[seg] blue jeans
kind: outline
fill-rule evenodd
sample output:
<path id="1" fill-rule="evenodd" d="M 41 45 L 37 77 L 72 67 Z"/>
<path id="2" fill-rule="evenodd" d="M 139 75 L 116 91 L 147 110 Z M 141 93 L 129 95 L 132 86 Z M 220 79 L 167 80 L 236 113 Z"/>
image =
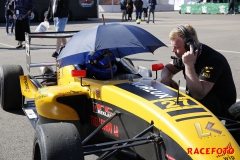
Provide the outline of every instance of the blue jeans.
<path id="1" fill-rule="evenodd" d="M 64 31 L 66 24 L 68 20 L 68 18 L 61 18 L 55 17 L 54 20 L 54 25 L 57 32 L 62 31 Z"/>
<path id="2" fill-rule="evenodd" d="M 141 19 L 142 9 L 141 10 L 137 10 L 136 8 L 136 20 L 139 19 Z"/>
<path id="3" fill-rule="evenodd" d="M 13 17 L 11 20 L 9 17 L 9 15 L 5 15 L 6 23 L 6 33 L 9 33 L 8 30 L 10 22 L 11 22 L 11 32 L 13 32 L 14 25 L 15 25 Z"/>

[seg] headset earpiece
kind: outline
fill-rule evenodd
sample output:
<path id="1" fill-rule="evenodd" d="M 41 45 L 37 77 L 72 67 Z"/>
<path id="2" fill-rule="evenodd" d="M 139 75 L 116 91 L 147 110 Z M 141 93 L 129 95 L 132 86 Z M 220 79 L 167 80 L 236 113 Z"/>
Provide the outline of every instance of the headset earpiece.
<path id="1" fill-rule="evenodd" d="M 185 49 L 188 51 L 190 51 L 190 45 L 193 45 L 195 51 L 196 49 L 196 45 L 195 41 L 187 41 L 189 42 L 185 43 Z"/>
<path id="2" fill-rule="evenodd" d="M 181 25 L 181 26 L 176 27 L 181 30 L 184 35 L 185 39 L 184 41 L 185 45 L 186 46 L 184 46 L 187 51 L 190 51 L 190 45 L 192 44 L 194 46 L 194 50 L 196 50 L 196 44 L 192 37 L 184 26 Z"/>

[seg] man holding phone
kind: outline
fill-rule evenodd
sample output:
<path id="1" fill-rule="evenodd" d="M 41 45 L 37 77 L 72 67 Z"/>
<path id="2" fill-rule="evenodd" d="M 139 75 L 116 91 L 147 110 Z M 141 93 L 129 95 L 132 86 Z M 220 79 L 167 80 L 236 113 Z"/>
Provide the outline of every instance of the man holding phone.
<path id="1" fill-rule="evenodd" d="M 173 48 L 172 50 L 175 54 L 172 61 L 165 65 L 165 66 L 161 73 L 161 82 L 165 84 L 170 86 L 171 80 L 173 76 L 177 73 L 182 70 L 184 77 L 186 80 L 186 92 L 192 97 L 197 100 L 201 103 L 217 116 L 225 117 L 229 117 L 228 110 L 230 106 L 236 102 L 236 90 L 231 71 L 231 69 L 226 59 L 222 54 L 206 45 L 199 42 L 195 29 L 189 24 L 179 26 L 171 31 L 169 35 L 170 40 Z"/>

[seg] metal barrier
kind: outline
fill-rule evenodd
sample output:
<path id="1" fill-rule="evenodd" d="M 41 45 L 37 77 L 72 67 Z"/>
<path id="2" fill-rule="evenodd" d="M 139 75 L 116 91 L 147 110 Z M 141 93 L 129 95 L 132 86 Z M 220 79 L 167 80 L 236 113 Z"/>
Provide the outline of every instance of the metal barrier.
<path id="1" fill-rule="evenodd" d="M 27 69 L 30 73 L 30 68 L 32 67 L 49 66 L 56 66 L 57 64 L 57 62 L 48 62 L 32 63 L 31 62 L 30 46 L 29 39 L 32 38 L 67 38 L 71 37 L 79 31 L 67 31 L 63 32 L 46 32 L 30 33 L 26 33 L 25 31 L 25 49 L 26 57 Z"/>

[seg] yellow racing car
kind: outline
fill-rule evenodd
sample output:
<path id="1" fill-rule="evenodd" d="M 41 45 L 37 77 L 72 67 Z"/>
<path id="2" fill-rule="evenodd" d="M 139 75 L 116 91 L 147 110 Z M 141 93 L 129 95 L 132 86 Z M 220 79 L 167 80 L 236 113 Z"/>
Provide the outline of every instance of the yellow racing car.
<path id="1" fill-rule="evenodd" d="M 44 63 L 32 64 L 29 60 L 27 63 L 28 67 L 40 67 L 42 74 L 35 76 L 28 74 L 24 74 L 21 65 L 4 65 L 0 67 L 1 93 L 1 105 L 4 110 L 16 109 L 21 107 L 35 130 L 35 135 L 33 149 L 33 159 L 52 160 L 83 160 L 85 155 L 97 154 L 101 160 L 105 160 L 114 157 L 117 159 L 142 160 L 236 160 L 240 159 L 240 147 L 229 131 L 234 128 L 229 129 L 223 121 L 221 121 L 205 107 L 197 101 L 179 90 L 172 87 L 166 86 L 160 82 L 158 77 L 151 76 L 153 71 L 156 72 L 163 68 L 163 64 L 153 64 L 152 70 L 141 66 L 136 67 L 128 57 L 119 58 L 108 56 L 97 58 L 97 62 L 89 60 L 90 65 L 97 63 L 104 65 L 104 70 L 111 68 L 108 72 L 109 77 L 106 79 L 101 78 L 104 73 L 97 76 L 88 69 L 81 65 L 77 64 L 62 66 L 58 62 L 50 64 Z M 28 61 L 30 56 L 29 46 L 28 45 L 26 50 Z M 57 70 L 52 70 L 51 65 L 57 65 Z M 104 64 L 106 58 L 112 62 Z M 238 126 L 240 121 L 235 121 Z"/>

